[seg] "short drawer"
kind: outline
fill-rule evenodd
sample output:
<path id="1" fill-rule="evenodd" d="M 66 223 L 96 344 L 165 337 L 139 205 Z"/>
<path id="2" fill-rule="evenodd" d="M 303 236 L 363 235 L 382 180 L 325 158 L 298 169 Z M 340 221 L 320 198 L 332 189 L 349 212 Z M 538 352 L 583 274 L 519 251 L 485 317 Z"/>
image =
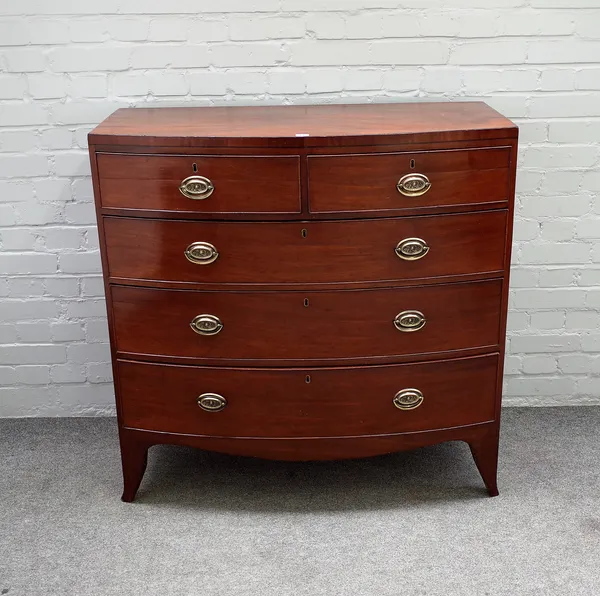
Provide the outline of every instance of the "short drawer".
<path id="1" fill-rule="evenodd" d="M 499 336 L 502 280 L 377 290 L 350 290 L 311 292 L 203 292 L 187 290 L 167 290 L 118 286 L 112 286 L 112 304 L 116 334 L 116 348 L 120 354 L 175 357 L 217 362 L 226 359 L 239 361 L 264 360 L 355 360 L 498 346 Z"/>
<path id="2" fill-rule="evenodd" d="M 456 208 L 478 204 L 501 204 L 507 202 L 509 194 L 509 177 L 510 148 L 491 148 L 360 155 L 312 156 L 308 158 L 310 212 L 318 213 L 379 212 L 373 215 L 384 215 L 388 212 L 416 211 L 444 207 Z"/>
<path id="3" fill-rule="evenodd" d="M 137 155 L 101 153 L 97 155 L 101 204 L 105 208 L 191 213 L 297 213 L 301 212 L 299 165 L 299 156 L 249 156 Z"/>
<path id="4" fill-rule="evenodd" d="M 259 369 L 223 369 L 118 361 L 118 368 L 123 424 L 127 427 L 153 431 L 222 437 L 266 437 L 270 438 L 356 436 L 425 431 L 494 421 L 498 355 L 492 355 L 428 363 L 347 368 Z"/>
<path id="5" fill-rule="evenodd" d="M 192 222 L 105 217 L 104 224 L 109 271 L 112 279 L 151 280 L 180 283 L 227 284 L 291 284 L 296 285 L 410 280 L 433 277 L 498 272 L 504 269 L 507 212 L 503 210 L 470 214 L 414 217 L 363 221 L 278 223 Z"/>

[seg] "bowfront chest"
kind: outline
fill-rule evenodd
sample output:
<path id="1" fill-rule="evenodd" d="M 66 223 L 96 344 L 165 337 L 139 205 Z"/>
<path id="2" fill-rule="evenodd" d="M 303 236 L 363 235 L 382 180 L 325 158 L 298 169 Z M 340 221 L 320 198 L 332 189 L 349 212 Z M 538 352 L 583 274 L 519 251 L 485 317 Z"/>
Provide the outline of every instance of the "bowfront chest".
<path id="1" fill-rule="evenodd" d="M 161 443 L 190 445 L 208 450 L 283 460 L 317 460 L 365 457 L 454 440 L 467 441 L 490 496 L 495 494 L 517 143 L 517 127 L 482 102 L 320 106 L 120 109 L 88 135 L 107 301 L 124 479 L 123 501 L 133 501 L 145 469 L 149 446 Z"/>

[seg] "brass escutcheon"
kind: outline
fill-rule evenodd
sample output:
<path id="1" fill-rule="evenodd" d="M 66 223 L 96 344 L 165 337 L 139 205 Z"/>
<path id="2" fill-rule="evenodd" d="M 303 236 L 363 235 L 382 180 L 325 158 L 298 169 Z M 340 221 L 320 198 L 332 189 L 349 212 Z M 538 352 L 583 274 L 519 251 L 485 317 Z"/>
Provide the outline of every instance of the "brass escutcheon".
<path id="1" fill-rule="evenodd" d="M 396 186 L 398 191 L 405 196 L 414 197 L 423 195 L 430 189 L 431 183 L 426 175 L 418 173 L 410 173 L 412 174 L 407 174 L 400 178 Z"/>
<path id="2" fill-rule="evenodd" d="M 423 393 L 417 389 L 412 388 L 408 388 L 400 391 L 394 396 L 393 401 L 394 406 L 402 410 L 411 410 L 420 406 L 424 399 Z"/>
<path id="3" fill-rule="evenodd" d="M 212 263 L 217 260 L 219 254 L 215 246 L 207 242 L 194 242 L 188 246 L 184 252 L 185 257 L 192 263 L 197 264 L 204 265 Z"/>
<path id="4" fill-rule="evenodd" d="M 218 394 L 212 393 L 204 393 L 198 397 L 197 402 L 198 406 L 202 409 L 208 412 L 217 412 L 222 410 L 226 407 L 227 401 L 224 397 Z"/>
<path id="5" fill-rule="evenodd" d="M 218 334 L 223 329 L 223 325 L 220 319 L 214 315 L 206 314 L 197 315 L 190 323 L 190 326 L 195 333 L 206 336 L 210 336 Z"/>
<path id="6" fill-rule="evenodd" d="M 198 200 L 202 200 L 208 198 L 213 192 L 215 188 L 211 181 L 207 178 L 202 176 L 191 176 L 184 179 L 179 187 L 181 193 L 188 198 Z"/>
<path id="7" fill-rule="evenodd" d="M 407 311 L 403 311 L 396 316 L 394 320 L 394 325 L 397 330 L 404 332 L 414 332 L 423 328 L 426 323 L 426 318 L 420 311 L 412 310 Z"/>
<path id="8" fill-rule="evenodd" d="M 395 252 L 398 257 L 404 260 L 417 260 L 423 258 L 428 253 L 430 248 L 426 242 L 419 238 L 407 238 L 400 241 L 395 248 Z"/>

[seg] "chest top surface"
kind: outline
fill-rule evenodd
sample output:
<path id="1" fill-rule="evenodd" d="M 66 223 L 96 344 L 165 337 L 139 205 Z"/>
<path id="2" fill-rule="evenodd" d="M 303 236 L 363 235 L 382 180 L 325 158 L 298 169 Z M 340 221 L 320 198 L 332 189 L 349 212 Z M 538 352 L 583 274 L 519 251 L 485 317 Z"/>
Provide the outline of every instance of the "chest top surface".
<path id="1" fill-rule="evenodd" d="M 353 145 L 423 142 L 444 142 L 512 138 L 517 137 L 517 127 L 509 120 L 482 102 L 427 102 L 421 103 L 237 107 L 122 108 L 115 112 L 89 134 L 90 144 L 161 146 L 192 145 L 201 140 L 219 146 L 270 146 L 301 147 L 322 146 L 329 143 Z"/>

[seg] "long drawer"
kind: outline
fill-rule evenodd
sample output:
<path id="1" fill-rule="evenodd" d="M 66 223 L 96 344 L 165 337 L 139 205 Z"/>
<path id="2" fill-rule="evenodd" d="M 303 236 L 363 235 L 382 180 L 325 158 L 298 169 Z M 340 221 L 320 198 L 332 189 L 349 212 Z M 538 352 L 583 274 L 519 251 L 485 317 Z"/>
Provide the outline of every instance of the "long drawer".
<path id="1" fill-rule="evenodd" d="M 336 283 L 413 280 L 434 277 L 503 271 L 507 212 L 503 210 L 459 215 L 429 216 L 363 221 L 277 223 L 193 222 L 104 217 L 109 272 L 112 278 L 134 280 L 154 280 L 183 283 L 280 284 L 304 285 L 314 283 Z"/>
<path id="2" fill-rule="evenodd" d="M 433 430 L 492 421 L 494 417 L 496 379 L 498 355 L 492 355 L 428 363 L 347 368 L 301 369 L 230 369 L 154 364 L 118 361 L 123 422 L 126 427 L 156 431 L 223 437 L 316 437 L 370 435 Z"/>
<path id="3" fill-rule="evenodd" d="M 300 164 L 298 156 L 226 156 L 180 155 L 137 155 L 98 153 L 97 158 L 99 174 L 100 198 L 102 207 L 134 210 L 155 210 L 171 212 L 207 214 L 258 213 L 299 213 L 301 209 L 300 196 Z"/>
<path id="4" fill-rule="evenodd" d="M 310 292 L 210 292 L 166 290 L 121 286 L 111 288 L 117 352 L 121 354 L 191 358 L 217 362 L 223 360 L 354 360 L 449 351 L 470 348 L 498 346 L 499 336 L 502 280 L 395 289 Z"/>
<path id="5" fill-rule="evenodd" d="M 482 148 L 476 149 L 358 155 L 312 156 L 308 158 L 310 212 L 319 213 L 371 212 L 378 216 L 408 210 L 425 210 L 443 207 L 454 208 L 476 204 L 507 203 L 509 194 L 509 174 L 510 148 Z"/>

